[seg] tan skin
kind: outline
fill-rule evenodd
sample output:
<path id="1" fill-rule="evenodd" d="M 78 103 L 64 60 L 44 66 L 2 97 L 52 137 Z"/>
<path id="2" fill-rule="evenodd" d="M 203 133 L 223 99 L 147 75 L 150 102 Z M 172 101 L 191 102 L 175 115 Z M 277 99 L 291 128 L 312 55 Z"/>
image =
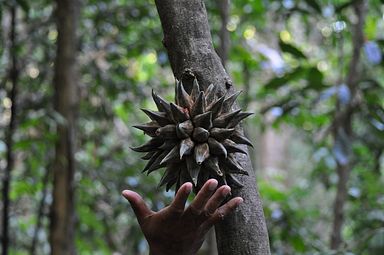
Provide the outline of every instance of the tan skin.
<path id="1" fill-rule="evenodd" d="M 130 203 L 134 211 L 144 235 L 148 242 L 150 250 L 150 255 L 193 255 L 199 250 L 203 243 L 205 235 L 212 226 L 220 221 L 244 201 L 238 196 L 221 205 L 230 192 L 230 187 L 226 185 L 222 186 L 217 189 L 217 181 L 213 179 L 209 179 L 203 186 L 189 206 L 185 209 L 185 204 L 192 189 L 192 183 L 186 183 L 181 186 L 172 203 L 168 206 L 157 212 L 151 211 L 145 203 L 141 196 L 135 192 L 129 190 L 125 190 L 121 193 Z"/>

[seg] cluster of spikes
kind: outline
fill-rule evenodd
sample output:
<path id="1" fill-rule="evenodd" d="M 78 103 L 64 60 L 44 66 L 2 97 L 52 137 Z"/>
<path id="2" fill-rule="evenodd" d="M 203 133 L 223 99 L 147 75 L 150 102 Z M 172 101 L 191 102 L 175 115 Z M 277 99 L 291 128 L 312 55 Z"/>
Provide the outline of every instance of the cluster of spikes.
<path id="1" fill-rule="evenodd" d="M 253 114 L 231 109 L 240 92 L 219 97 L 216 96 L 216 87 L 211 84 L 205 91 L 201 90 L 198 81 L 194 79 L 191 94 L 187 93 L 181 81 L 176 81 L 176 103 L 169 103 L 152 91 L 152 97 L 159 111 L 153 111 L 142 109 L 151 120 L 149 123 L 133 126 L 150 136 L 151 140 L 141 146 L 132 148 L 134 151 L 147 153 L 141 159 L 149 160 L 142 172 L 150 173 L 161 168 L 166 168 L 159 186 L 166 185 L 167 192 L 174 184 L 176 192 L 184 182 L 192 182 L 196 193 L 208 179 L 213 178 L 217 179 L 220 185 L 227 184 L 233 188 L 240 188 L 244 185 L 236 178 L 236 174 L 247 174 L 235 157 L 235 153 L 247 154 L 243 145 L 252 146 L 251 142 L 236 128 L 240 121 Z"/>

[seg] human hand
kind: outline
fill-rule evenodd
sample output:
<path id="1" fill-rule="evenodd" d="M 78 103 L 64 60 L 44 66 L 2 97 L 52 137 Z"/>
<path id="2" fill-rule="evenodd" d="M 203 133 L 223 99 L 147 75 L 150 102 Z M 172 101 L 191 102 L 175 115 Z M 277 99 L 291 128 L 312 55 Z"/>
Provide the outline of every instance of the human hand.
<path id="1" fill-rule="evenodd" d="M 221 204 L 230 192 L 230 187 L 226 185 L 222 186 L 216 190 L 218 184 L 215 179 L 209 179 L 203 186 L 189 206 L 185 210 L 185 203 L 192 189 L 192 183 L 184 183 L 177 192 L 173 201 L 170 205 L 155 213 L 149 209 L 140 195 L 135 192 L 129 190 L 125 190 L 121 193 L 130 203 L 133 209 L 142 230 L 149 244 L 151 255 L 190 255 L 195 254 L 199 250 L 203 243 L 205 235 L 212 226 L 223 219 L 227 215 L 235 209 L 238 205 L 242 203 L 243 199 L 239 197 L 234 198 L 222 205 Z"/>

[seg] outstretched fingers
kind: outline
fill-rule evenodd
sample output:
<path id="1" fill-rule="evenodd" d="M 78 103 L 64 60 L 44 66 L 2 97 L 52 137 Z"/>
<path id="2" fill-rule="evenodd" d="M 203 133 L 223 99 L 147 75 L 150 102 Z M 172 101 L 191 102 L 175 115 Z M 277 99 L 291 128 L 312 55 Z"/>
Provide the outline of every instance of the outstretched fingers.
<path id="1" fill-rule="evenodd" d="M 203 186 L 194 199 L 191 204 L 187 209 L 186 212 L 193 215 L 199 215 L 203 212 L 204 208 L 206 205 L 208 200 L 209 200 L 216 189 L 218 184 L 217 180 L 213 179 L 209 179 Z"/>
<path id="2" fill-rule="evenodd" d="M 191 193 L 192 187 L 192 183 L 188 182 L 182 185 L 177 192 L 173 201 L 170 206 L 171 211 L 176 213 L 178 214 L 182 214 L 184 211 L 185 205 L 189 195 Z"/>
<path id="3" fill-rule="evenodd" d="M 204 233 L 209 230 L 212 226 L 221 221 L 228 215 L 236 209 L 243 201 L 244 200 L 240 197 L 235 197 L 220 207 L 212 214 L 210 218 L 209 218 L 201 225 L 201 229 Z"/>
<path id="4" fill-rule="evenodd" d="M 135 192 L 128 190 L 124 190 L 122 193 L 123 196 L 129 201 L 134 212 L 139 222 L 139 224 L 141 224 L 143 219 L 145 219 L 145 218 L 153 213 L 147 206 L 141 196 Z"/>
<path id="5" fill-rule="evenodd" d="M 214 214 L 216 210 L 222 203 L 228 195 L 230 193 L 231 189 L 229 186 L 225 185 L 217 189 L 216 191 L 208 201 L 205 207 L 205 214 L 208 216 L 210 216 Z"/>

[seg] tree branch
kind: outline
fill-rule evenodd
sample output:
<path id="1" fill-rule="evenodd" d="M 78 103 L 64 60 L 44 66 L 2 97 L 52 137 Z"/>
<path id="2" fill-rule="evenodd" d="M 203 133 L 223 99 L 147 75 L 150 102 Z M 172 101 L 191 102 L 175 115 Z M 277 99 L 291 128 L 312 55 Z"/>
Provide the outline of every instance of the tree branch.
<path id="1" fill-rule="evenodd" d="M 352 120 L 354 113 L 358 95 L 358 84 L 360 77 L 359 63 L 361 55 L 361 51 L 364 41 L 364 29 L 365 17 L 367 8 L 365 0 L 358 0 L 353 3 L 354 11 L 357 17 L 357 22 L 354 28 L 353 35 L 353 45 L 352 58 L 349 67 L 349 71 L 346 78 L 346 83 L 351 93 L 351 98 L 348 104 L 343 106 L 337 101 L 337 107 L 333 123 L 333 134 L 335 143 L 344 140 L 346 140 L 350 143 L 344 146 L 348 146 L 348 151 L 351 151 L 351 141 L 353 136 L 352 125 Z M 347 198 L 347 184 L 352 167 L 353 169 L 352 163 L 348 161 L 349 162 L 337 162 L 337 169 L 338 179 L 336 195 L 333 210 L 333 223 L 330 246 L 333 249 L 338 249 L 343 241 L 342 234 L 342 228 L 345 216 L 344 213 L 344 208 Z M 350 159 L 350 154 L 346 156 Z"/>

